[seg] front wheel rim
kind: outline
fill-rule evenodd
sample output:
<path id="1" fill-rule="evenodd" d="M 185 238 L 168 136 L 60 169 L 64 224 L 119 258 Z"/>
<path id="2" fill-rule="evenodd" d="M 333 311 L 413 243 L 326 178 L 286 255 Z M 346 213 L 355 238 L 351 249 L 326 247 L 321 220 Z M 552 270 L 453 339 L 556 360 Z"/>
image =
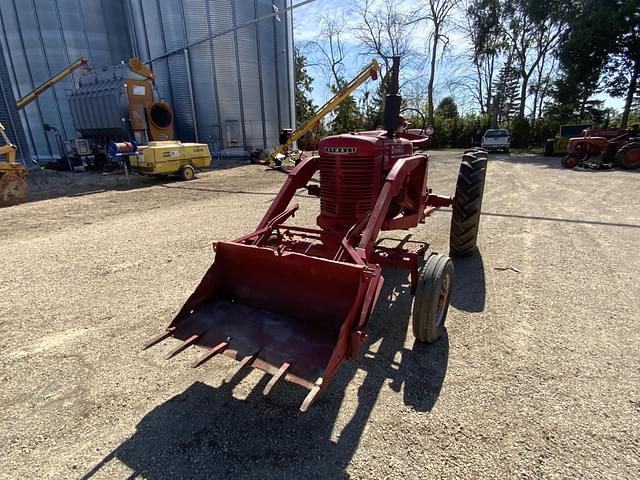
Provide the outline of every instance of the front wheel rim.
<path id="1" fill-rule="evenodd" d="M 436 326 L 440 326 L 443 322 L 446 314 L 446 309 L 447 301 L 449 294 L 451 283 L 451 276 L 447 274 L 444 276 L 438 298 L 438 301 L 436 313 Z"/>

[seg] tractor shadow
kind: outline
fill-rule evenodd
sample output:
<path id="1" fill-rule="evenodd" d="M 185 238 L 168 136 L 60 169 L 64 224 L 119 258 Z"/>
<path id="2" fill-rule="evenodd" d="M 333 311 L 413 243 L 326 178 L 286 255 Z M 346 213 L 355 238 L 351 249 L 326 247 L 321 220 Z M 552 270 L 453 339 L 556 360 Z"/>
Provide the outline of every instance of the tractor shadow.
<path id="1" fill-rule="evenodd" d="M 290 384 L 278 385 L 269 397 L 263 397 L 262 390 L 271 376 L 264 375 L 244 399 L 233 397 L 233 384 L 215 387 L 198 382 L 146 414 L 137 425 L 135 433 L 105 457 L 81 478 L 87 479 L 108 474 L 110 461 L 124 463 L 133 471 L 128 478 L 142 477 L 153 480 L 184 478 L 314 478 L 344 479 L 347 475 L 345 470 L 358 450 L 368 424 L 368 435 L 375 435 L 375 424 L 369 420 L 380 395 L 388 388 L 403 395 L 387 395 L 385 403 L 397 401 L 396 409 L 402 408 L 402 403 L 418 411 L 431 411 L 437 400 L 447 371 L 449 344 L 446 333 L 433 345 L 422 345 L 406 334 L 410 318 L 412 301 L 406 271 L 385 270 L 385 287 L 369 325 L 369 339 L 358 362 L 346 362 L 330 386 L 306 413 L 299 412 L 298 408 L 307 391 Z"/>
<path id="2" fill-rule="evenodd" d="M 625 170 L 618 167 L 606 168 L 588 168 L 578 167 L 571 169 L 567 169 L 562 166 L 561 161 L 564 155 L 546 157 L 539 155 L 535 155 L 528 153 L 514 153 L 509 156 L 497 155 L 494 157 L 489 157 L 490 161 L 497 161 L 516 164 L 529 164 L 543 168 L 554 169 L 573 174 L 603 174 L 615 172 L 632 173 L 640 173 L 640 169 L 630 170 Z"/>
<path id="3" fill-rule="evenodd" d="M 481 312 L 485 309 L 486 295 L 486 285 L 485 270 L 482 255 L 480 250 L 475 250 L 472 254 L 462 257 L 457 257 L 453 259 L 454 264 L 455 278 L 454 287 L 451 300 L 451 305 L 460 310 L 473 313 Z"/>

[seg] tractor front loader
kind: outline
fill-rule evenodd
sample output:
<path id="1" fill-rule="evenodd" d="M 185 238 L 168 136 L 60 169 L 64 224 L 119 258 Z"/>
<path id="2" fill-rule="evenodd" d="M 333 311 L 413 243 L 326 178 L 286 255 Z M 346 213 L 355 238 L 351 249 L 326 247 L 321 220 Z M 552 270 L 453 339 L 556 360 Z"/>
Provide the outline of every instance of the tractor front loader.
<path id="1" fill-rule="evenodd" d="M 435 194 L 427 187 L 429 156 L 414 154 L 414 146 L 424 143 L 425 138 L 408 140 L 399 126 L 401 98 L 398 92 L 399 58 L 394 58 L 391 93 L 386 96 L 383 130 L 331 136 L 320 141 L 318 156 L 305 159 L 291 171 L 277 196 L 254 232 L 232 241 L 217 242 L 214 263 L 167 329 L 146 344 L 145 349 L 172 336 L 181 341 L 166 357 L 171 358 L 193 344 L 205 348 L 204 354 L 192 364 L 196 368 L 221 352 L 239 361 L 224 380 L 229 383 L 242 368 L 254 367 L 272 375 L 264 390 L 265 396 L 281 379 L 296 383 L 310 390 L 300 408 L 304 412 L 329 384 L 344 361 L 356 358 L 367 337 L 367 325 L 383 285 L 382 267 L 394 267 L 408 269 L 414 301 L 412 326 L 414 335 L 419 341 L 431 343 L 437 340 L 443 331 L 454 280 L 453 264 L 449 256 L 427 251 L 428 244 L 420 244 L 412 249 L 383 247 L 375 242 L 381 230 L 414 228 L 441 207 L 453 207 L 450 247 L 453 254 L 464 255 L 475 250 L 487 162 L 485 152 L 468 152 L 464 156 L 459 175 L 455 198 Z M 285 223 L 298 211 L 298 205 L 289 206 L 294 194 L 304 188 L 320 197 L 320 213 L 316 221 L 318 228 L 303 228 Z M 320 180 L 319 187 L 308 183 L 317 172 Z"/>
<path id="2" fill-rule="evenodd" d="M 28 193 L 28 185 L 26 180 L 27 174 L 27 169 L 23 164 L 16 162 L 16 146 L 12 144 L 5 132 L 3 125 L 0 123 L 0 135 L 4 141 L 4 145 L 0 145 L 0 154 L 5 156 L 4 160 L 0 159 L 0 207 L 8 206 L 18 204 L 26 200 Z"/>

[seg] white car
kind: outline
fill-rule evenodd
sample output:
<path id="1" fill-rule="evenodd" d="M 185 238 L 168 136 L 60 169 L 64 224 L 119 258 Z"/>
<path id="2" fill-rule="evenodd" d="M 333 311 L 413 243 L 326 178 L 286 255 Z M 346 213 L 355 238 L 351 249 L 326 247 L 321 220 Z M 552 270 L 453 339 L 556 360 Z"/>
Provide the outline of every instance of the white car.
<path id="1" fill-rule="evenodd" d="M 481 147 L 489 151 L 503 150 L 505 152 L 509 152 L 511 137 L 509 131 L 506 129 L 488 129 L 482 138 Z"/>

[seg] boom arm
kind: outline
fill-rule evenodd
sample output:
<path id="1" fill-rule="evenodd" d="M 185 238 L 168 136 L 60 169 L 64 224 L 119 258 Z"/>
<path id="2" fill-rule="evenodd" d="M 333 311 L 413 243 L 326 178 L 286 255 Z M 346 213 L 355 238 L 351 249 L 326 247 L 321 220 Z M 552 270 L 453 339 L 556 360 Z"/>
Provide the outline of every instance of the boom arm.
<path id="1" fill-rule="evenodd" d="M 38 96 L 57 83 L 72 73 L 83 65 L 88 65 L 88 59 L 84 57 L 81 57 L 41 84 L 33 90 L 18 100 L 16 103 L 18 110 L 19 110 L 25 107 L 35 100 Z"/>
<path id="2" fill-rule="evenodd" d="M 363 83 L 370 78 L 376 80 L 379 69 L 379 63 L 374 59 L 371 64 L 359 73 L 350 83 L 345 86 L 327 102 L 323 105 L 317 113 L 292 133 L 287 142 L 278 146 L 269 156 L 268 163 L 278 154 L 283 152 L 286 148 L 309 131 L 325 116 L 332 111 L 352 93 L 357 88 Z"/>
<path id="3" fill-rule="evenodd" d="M 5 144 L 0 146 L 0 155 L 6 155 L 5 162 L 9 164 L 15 163 L 15 157 L 16 147 L 11 142 L 7 136 L 3 126 L 0 122 L 0 135 L 3 139 Z"/>

